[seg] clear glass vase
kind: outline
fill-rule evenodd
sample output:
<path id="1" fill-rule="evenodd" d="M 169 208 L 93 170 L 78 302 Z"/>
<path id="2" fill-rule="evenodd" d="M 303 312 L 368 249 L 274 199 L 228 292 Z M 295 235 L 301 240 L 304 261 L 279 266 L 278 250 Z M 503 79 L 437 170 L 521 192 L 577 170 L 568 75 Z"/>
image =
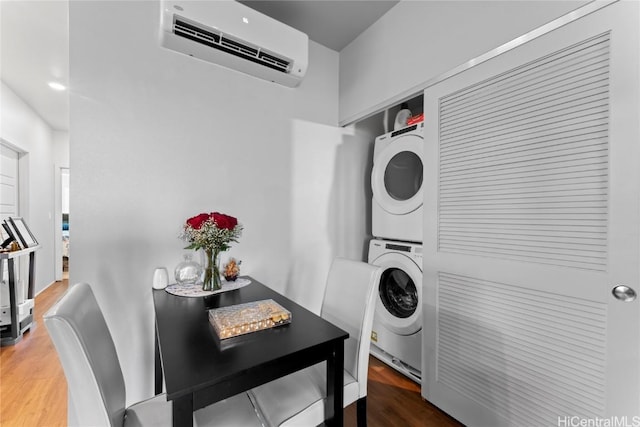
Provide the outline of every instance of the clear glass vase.
<path id="1" fill-rule="evenodd" d="M 201 264 L 197 262 L 192 259 L 192 254 L 184 254 L 184 260 L 178 264 L 174 271 L 174 275 L 176 282 L 181 285 L 189 285 L 198 283 L 202 277 L 203 271 Z"/>
<path id="2" fill-rule="evenodd" d="M 221 289 L 221 283 L 219 263 L 219 257 L 220 251 L 216 249 L 205 249 L 206 265 L 204 271 L 203 291 L 215 291 Z"/>

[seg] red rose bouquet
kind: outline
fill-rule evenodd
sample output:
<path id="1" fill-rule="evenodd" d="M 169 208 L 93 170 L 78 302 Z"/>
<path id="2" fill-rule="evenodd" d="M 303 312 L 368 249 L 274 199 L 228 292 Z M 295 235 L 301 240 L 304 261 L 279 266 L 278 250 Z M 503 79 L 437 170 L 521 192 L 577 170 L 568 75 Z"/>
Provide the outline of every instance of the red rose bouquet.
<path id="1" fill-rule="evenodd" d="M 203 213 L 188 219 L 183 227 L 181 238 L 191 244 L 184 249 L 204 250 L 207 256 L 207 264 L 205 267 L 205 275 L 203 285 L 203 290 L 218 290 L 221 286 L 220 279 L 219 262 L 218 257 L 220 252 L 228 250 L 231 242 L 237 242 L 241 234 L 243 228 L 234 217 L 216 212 L 208 214 Z"/>

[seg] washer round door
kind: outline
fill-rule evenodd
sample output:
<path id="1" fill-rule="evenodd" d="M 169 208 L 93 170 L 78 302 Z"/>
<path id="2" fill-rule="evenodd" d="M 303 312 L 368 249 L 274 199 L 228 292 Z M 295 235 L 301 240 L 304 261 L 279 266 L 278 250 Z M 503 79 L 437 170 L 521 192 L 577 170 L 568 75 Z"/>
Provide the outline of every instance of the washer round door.
<path id="1" fill-rule="evenodd" d="M 423 138 L 417 135 L 408 134 L 399 137 L 391 142 L 376 158 L 373 165 L 371 182 L 373 195 L 378 204 L 388 213 L 400 215 L 410 213 L 422 206 L 423 200 L 422 190 L 423 176 L 422 148 Z"/>
<path id="2" fill-rule="evenodd" d="M 400 335 L 411 335 L 421 330 L 422 326 L 422 272 L 416 263 L 407 256 L 392 252 L 383 254 L 370 263 L 384 268 L 378 287 L 378 293 L 376 301 L 375 316 L 388 330 Z"/>

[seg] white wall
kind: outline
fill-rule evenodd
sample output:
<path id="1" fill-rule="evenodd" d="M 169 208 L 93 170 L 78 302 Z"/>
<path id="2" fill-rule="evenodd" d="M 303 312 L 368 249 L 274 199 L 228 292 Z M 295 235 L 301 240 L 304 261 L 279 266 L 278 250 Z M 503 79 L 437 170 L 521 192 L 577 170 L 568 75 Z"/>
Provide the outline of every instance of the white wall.
<path id="1" fill-rule="evenodd" d="M 389 105 L 388 100 L 408 90 L 538 27 L 587 3 L 586 1 L 420 1 L 403 0 L 340 52 L 340 124 L 350 123 Z"/>
<path id="2" fill-rule="evenodd" d="M 338 128 L 300 120 L 295 120 L 292 139 L 306 142 L 292 146 L 291 161 L 290 197 L 291 207 L 291 248 L 293 256 L 288 267 L 287 296 L 301 303 L 314 312 L 320 312 L 326 274 L 334 257 L 339 256 L 365 261 L 367 257 L 366 245 L 370 236 L 370 206 L 371 200 L 370 181 L 373 135 L 357 126 Z"/>
<path id="3" fill-rule="evenodd" d="M 65 131 L 55 131 L 55 129 L 52 133 L 53 141 L 53 149 L 54 163 L 60 167 L 69 168 L 69 133 Z"/>
<path id="4" fill-rule="evenodd" d="M 185 244 L 176 237 L 184 220 L 200 212 L 220 211 L 238 217 L 246 231 L 228 254 L 242 260 L 243 272 L 278 290 L 288 290 L 310 308 L 324 283 L 330 258 L 340 255 L 361 259 L 364 236 L 359 223 L 364 216 L 365 200 L 360 194 L 363 176 L 353 177 L 347 166 L 352 155 L 356 166 L 361 162 L 359 148 L 351 145 L 351 136 L 337 127 L 338 83 L 338 54 L 311 41 L 309 71 L 300 88 L 290 89 L 160 48 L 158 41 L 158 2 L 134 2 L 70 2 L 71 133 L 70 137 L 72 230 L 70 268 L 70 282 L 87 281 L 93 286 L 113 335 L 125 375 L 129 403 L 152 394 L 153 318 L 151 279 L 154 266 L 173 268 L 180 262 Z M 339 210 L 330 189 L 341 187 L 342 197 L 353 194 L 356 202 Z M 302 208 L 301 199 L 311 204 Z M 357 188 L 343 187 L 344 182 Z"/>
<path id="5" fill-rule="evenodd" d="M 3 82 L 1 82 L 0 95 L 0 138 L 22 153 L 19 164 L 20 185 L 24 186 L 24 194 L 28 194 L 28 198 L 20 200 L 20 215 L 24 218 L 41 247 L 36 254 L 36 265 L 34 294 L 40 292 L 55 280 L 54 265 L 54 234 L 53 221 L 55 209 L 54 202 L 54 168 L 53 131 L 38 115 Z"/>

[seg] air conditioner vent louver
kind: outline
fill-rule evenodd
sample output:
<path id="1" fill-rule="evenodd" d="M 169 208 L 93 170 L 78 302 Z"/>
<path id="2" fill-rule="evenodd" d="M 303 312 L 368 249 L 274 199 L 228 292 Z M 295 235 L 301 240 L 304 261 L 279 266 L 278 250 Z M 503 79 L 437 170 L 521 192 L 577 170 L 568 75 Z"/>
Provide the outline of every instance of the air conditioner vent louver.
<path id="1" fill-rule="evenodd" d="M 298 87 L 304 78 L 308 69 L 309 41 L 308 36 L 302 32 L 233 0 L 200 1 L 160 0 L 160 25 L 159 40 L 162 47 L 191 57 L 268 81 L 292 88 Z M 228 77 L 224 74 L 213 73 L 217 77 Z"/>
<path id="2" fill-rule="evenodd" d="M 290 64 L 289 62 L 278 57 L 273 55 L 271 55 L 263 51 L 259 52 L 259 56 L 263 61 L 271 63 L 278 68 L 288 69 Z"/>
<path id="3" fill-rule="evenodd" d="M 245 42 L 222 33 L 216 32 L 214 29 L 197 26 L 176 17 L 173 26 L 173 31 L 175 35 L 183 37 L 196 42 L 231 54 L 284 73 L 289 73 L 291 69 L 291 60 L 278 56 L 270 52 L 266 52 L 260 48 L 249 44 Z"/>

